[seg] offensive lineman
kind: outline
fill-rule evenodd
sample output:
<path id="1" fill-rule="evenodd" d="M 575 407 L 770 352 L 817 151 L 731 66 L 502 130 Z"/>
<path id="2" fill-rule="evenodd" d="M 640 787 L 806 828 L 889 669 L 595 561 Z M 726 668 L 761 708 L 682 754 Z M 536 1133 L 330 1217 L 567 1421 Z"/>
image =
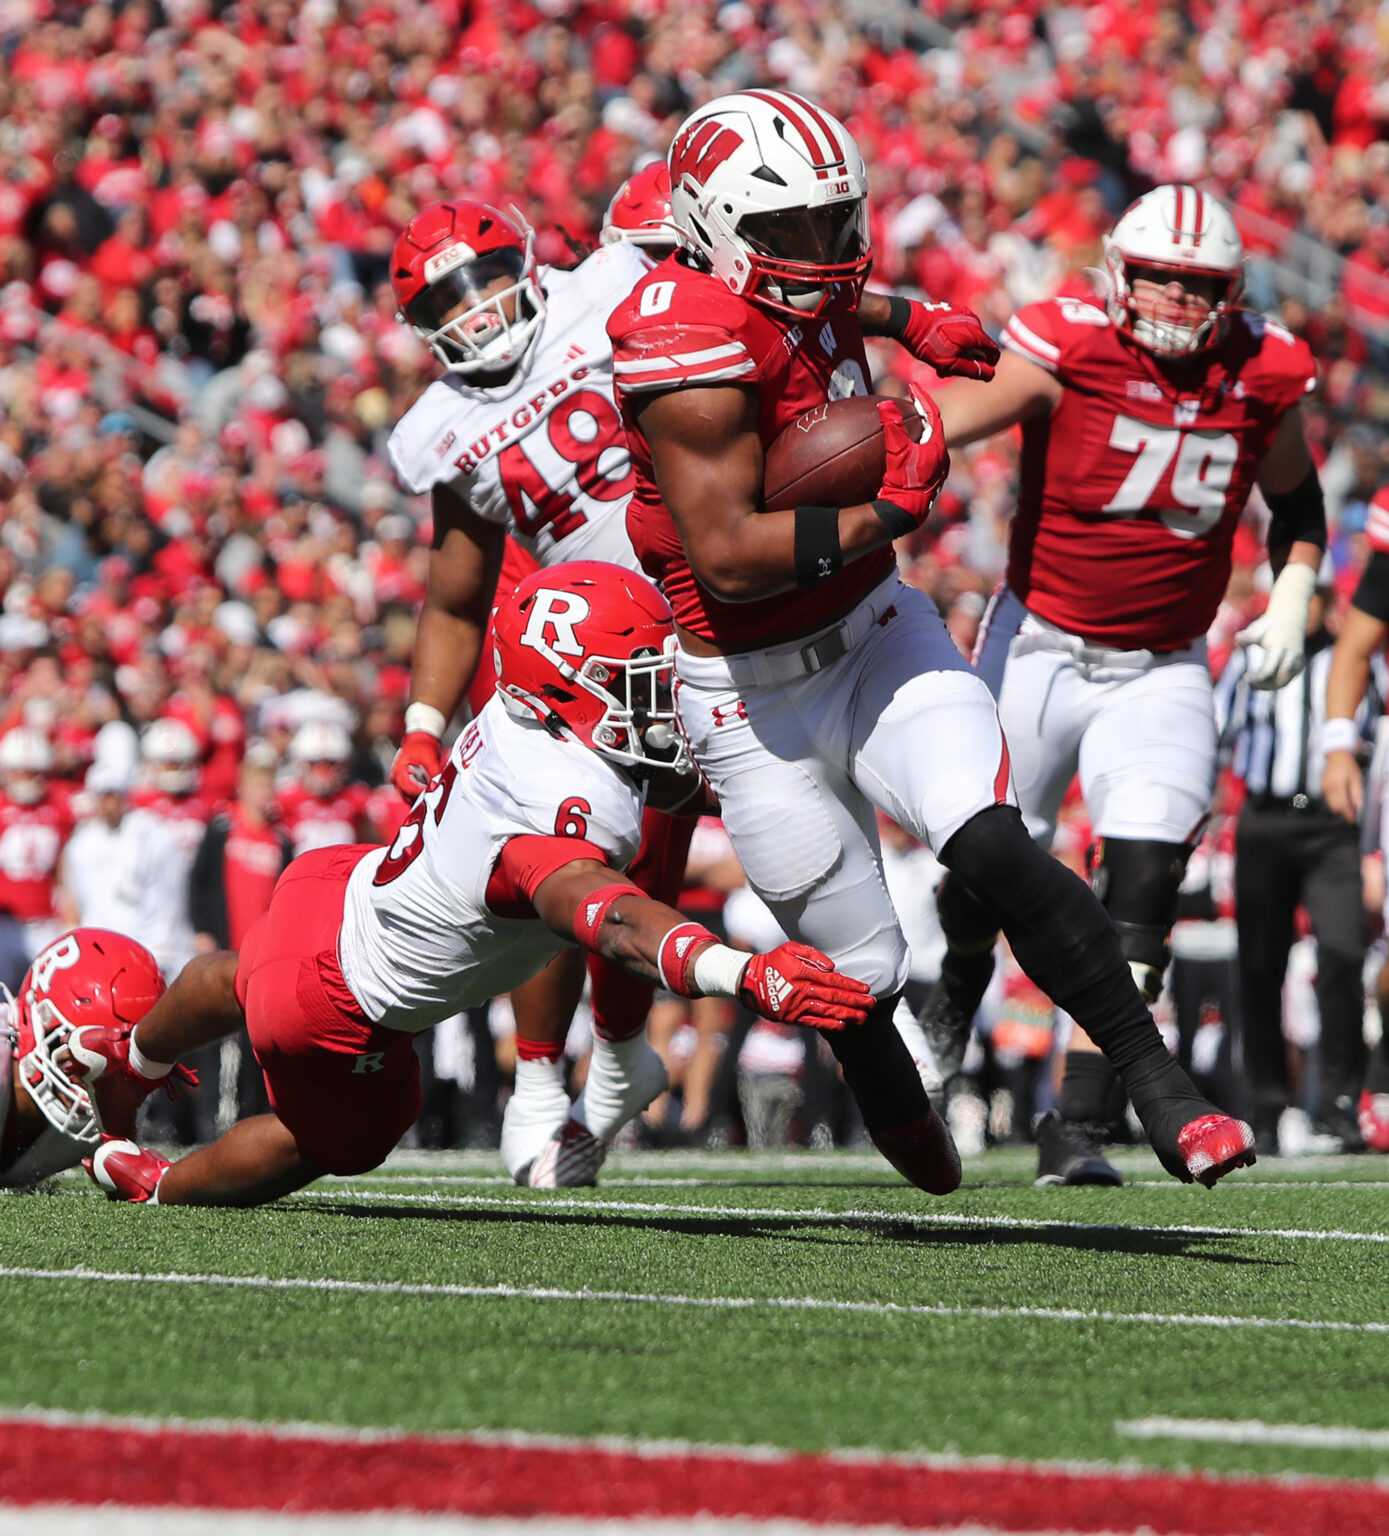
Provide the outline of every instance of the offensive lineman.
<path id="1" fill-rule="evenodd" d="M 912 441 L 896 403 L 880 403 L 888 470 L 878 499 L 859 506 L 762 510 L 764 449 L 801 411 L 826 400 L 868 391 L 862 333 L 892 335 L 939 371 L 988 378 L 998 354 L 973 315 L 862 292 L 869 265 L 863 160 L 844 126 L 798 95 L 757 89 L 714 100 L 688 118 L 671 145 L 672 208 L 685 248 L 650 272 L 611 317 L 616 376 L 639 482 L 627 518 L 646 571 L 661 582 L 676 614 L 679 716 L 697 763 L 716 794 L 746 877 L 786 931 L 831 953 L 879 999 L 866 1027 L 830 1038 L 875 1144 L 911 1181 L 932 1189 L 959 1157 L 890 1021 L 907 973 L 907 950 L 882 880 L 874 806 L 929 845 L 948 869 L 963 871 L 1001 913 L 1014 952 L 1033 979 L 1086 1024 L 1118 1066 L 1164 1166 L 1178 1178 L 1208 1182 L 1253 1159 L 1250 1127 L 1215 1112 L 1166 1053 L 1101 907 L 1083 883 L 1035 847 L 1017 811 L 1004 739 L 990 692 L 959 655 L 931 601 L 897 579 L 891 541 L 923 524 L 949 469 L 938 417 L 928 404 L 921 443 Z"/>
<path id="2" fill-rule="evenodd" d="M 418 213 L 396 243 L 390 273 L 401 312 L 446 370 L 407 412 L 390 436 L 389 451 L 398 476 L 412 492 L 431 494 L 434 529 L 427 593 L 417 629 L 405 734 L 391 774 L 397 789 L 411 801 L 440 769 L 440 742 L 447 723 L 490 658 L 483 653 L 494 598 L 521 578 L 507 533 L 543 568 L 578 559 L 598 559 L 637 571 L 624 517 L 633 479 L 623 427 L 613 398 L 606 316 L 652 262 L 645 249 L 671 237 L 664 224 L 669 202 L 657 172 L 642 171 L 615 196 L 599 250 L 571 272 L 535 265 L 532 232 L 494 208 L 467 200 L 435 205 Z M 517 1024 L 516 1090 L 504 1114 L 501 1154 L 518 1183 L 536 1183 L 535 1159 L 567 1121 L 570 1105 L 563 1077 L 563 1040 L 584 981 L 584 955 L 570 951 L 512 997 Z M 665 1087 L 664 1067 L 643 1038 L 652 990 L 597 958 L 590 960 L 596 1037 L 590 1069 L 644 1106 Z M 675 899 L 695 818 L 651 812 L 631 875 L 639 887 L 668 902 Z M 578 1182 L 590 1182 L 594 1170 L 567 1163 Z"/>
<path id="3" fill-rule="evenodd" d="M 1078 769 L 1099 846 L 1093 881 L 1146 1001 L 1159 995 L 1183 871 L 1211 808 L 1217 736 L 1204 637 L 1228 584 L 1233 536 L 1254 483 L 1270 506 L 1269 559 L 1278 574 L 1265 613 L 1237 638 L 1262 647 L 1252 686 L 1280 688 L 1302 669 L 1307 610 L 1326 537 L 1320 485 L 1304 437 L 1298 401 L 1315 385 L 1315 365 L 1305 344 L 1271 321 L 1238 309 L 1244 259 L 1235 223 L 1220 203 L 1189 186 L 1159 186 L 1133 203 L 1107 238 L 1104 302 L 1059 298 L 1023 307 L 1004 329 L 1004 353 L 994 382 L 944 389 L 937 398 L 948 446 L 969 443 L 1022 423 L 1021 489 L 1004 583 L 994 596 L 975 647 L 975 666 L 997 696 L 1021 808 L 1032 836 L 1049 847 L 1063 795 Z M 1058 1107 L 1038 1126 L 1039 1182 L 1120 1184 L 1122 1175 L 1098 1151 L 1107 1126 L 1123 1117 L 1123 1093 L 1111 1065 L 1078 1030 L 1068 1053 Z M 924 1022 L 943 1075 L 957 1073 L 973 1015 L 992 970 L 997 918 L 967 881 L 952 872 L 939 890 L 941 918 L 951 945 Z"/>
<path id="4" fill-rule="evenodd" d="M 90 1165 L 94 1179 L 117 1198 L 137 1202 L 250 1205 L 278 1197 L 325 1173 L 361 1173 L 379 1164 L 419 1113 L 421 1084 L 412 1035 L 452 1013 L 513 988 L 572 941 L 684 996 L 736 996 L 765 1016 L 840 1030 L 860 1024 L 872 1003 L 866 989 L 813 949 L 789 943 L 749 959 L 673 909 L 647 899 L 619 873 L 637 851 L 644 801 L 690 776 L 670 705 L 671 621 L 669 606 L 645 578 L 600 562 L 578 562 L 533 574 L 499 608 L 495 622 L 499 690 L 459 739 L 390 847 L 317 850 L 292 861 L 239 955 L 223 952 L 194 960 L 136 1031 L 80 1030 L 67 1041 L 71 1070 L 88 1087 L 105 1136 Z M 238 1029 L 245 1022 L 275 1113 L 252 1117 L 174 1165 L 130 1142 L 136 1106 L 178 1056 Z M 542 1156 L 592 1166 L 584 1140 L 608 1141 L 635 1110 L 591 1075 L 568 1122 L 576 1131 L 551 1143 Z"/>

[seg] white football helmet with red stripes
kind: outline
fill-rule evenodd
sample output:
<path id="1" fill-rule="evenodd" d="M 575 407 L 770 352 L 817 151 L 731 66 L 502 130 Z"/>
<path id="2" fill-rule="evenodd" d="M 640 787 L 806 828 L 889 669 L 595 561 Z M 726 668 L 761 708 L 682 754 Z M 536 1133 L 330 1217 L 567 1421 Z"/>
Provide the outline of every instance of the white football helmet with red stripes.
<path id="1" fill-rule="evenodd" d="M 669 153 L 672 214 L 683 241 L 732 291 L 776 310 L 804 315 L 820 314 L 833 302 L 849 308 L 856 304 L 872 262 L 866 214 L 867 175 L 861 155 L 846 128 L 834 117 L 789 91 L 752 89 L 717 98 L 692 114 L 677 132 Z"/>
<path id="2" fill-rule="evenodd" d="M 1241 240 L 1233 218 L 1221 203 L 1192 186 L 1178 184 L 1159 186 L 1136 200 L 1121 216 L 1103 242 L 1109 286 L 1107 301 L 1111 322 L 1140 346 L 1165 357 L 1200 352 L 1218 344 L 1243 291 L 1244 259 Z M 1195 325 L 1159 314 L 1143 317 L 1136 312 L 1131 286 L 1134 275 L 1153 277 L 1158 282 L 1173 278 L 1213 278 L 1224 285 L 1204 320 Z"/>

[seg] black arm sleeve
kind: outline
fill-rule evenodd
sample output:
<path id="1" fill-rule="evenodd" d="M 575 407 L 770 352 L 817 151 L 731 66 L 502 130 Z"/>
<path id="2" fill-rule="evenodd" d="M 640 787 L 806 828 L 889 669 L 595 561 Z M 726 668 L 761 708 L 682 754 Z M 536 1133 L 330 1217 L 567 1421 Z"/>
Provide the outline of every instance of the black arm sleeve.
<path id="1" fill-rule="evenodd" d="M 1352 600 L 1353 606 L 1380 622 L 1389 622 L 1389 552 L 1374 550 L 1371 554 Z"/>
<path id="2" fill-rule="evenodd" d="M 1268 548 L 1270 552 L 1284 548 L 1296 541 L 1309 542 L 1325 550 L 1327 537 L 1323 494 L 1316 469 L 1312 466 L 1303 480 L 1293 491 L 1282 493 L 1264 492 L 1264 498 L 1270 508 L 1271 518 L 1268 534 Z"/>

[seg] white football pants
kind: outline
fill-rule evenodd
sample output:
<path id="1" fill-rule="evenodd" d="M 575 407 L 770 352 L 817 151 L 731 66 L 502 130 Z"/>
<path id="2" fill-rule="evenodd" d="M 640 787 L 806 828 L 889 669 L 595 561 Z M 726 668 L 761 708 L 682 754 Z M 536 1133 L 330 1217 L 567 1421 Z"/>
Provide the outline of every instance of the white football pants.
<path id="1" fill-rule="evenodd" d="M 676 698 L 681 721 L 699 766 L 721 801 L 723 819 L 747 878 L 789 936 L 820 948 L 880 998 L 902 988 L 908 976 L 908 950 L 883 880 L 875 807 L 938 852 L 968 819 L 997 803 L 1015 804 L 1004 738 L 991 694 L 955 647 L 932 601 L 893 574 L 838 624 L 818 635 L 738 656 L 702 658 L 678 651 Z"/>

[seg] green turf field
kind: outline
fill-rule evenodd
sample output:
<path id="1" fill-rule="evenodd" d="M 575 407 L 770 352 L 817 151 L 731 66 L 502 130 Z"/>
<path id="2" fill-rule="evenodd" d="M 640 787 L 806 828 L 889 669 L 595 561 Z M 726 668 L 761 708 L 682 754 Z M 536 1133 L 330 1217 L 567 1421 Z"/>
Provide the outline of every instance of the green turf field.
<path id="1" fill-rule="evenodd" d="M 612 1157 L 599 1189 L 554 1194 L 513 1189 L 485 1156 L 400 1154 L 378 1175 L 322 1184 L 258 1213 L 145 1209 L 110 1205 L 80 1177 L 63 1177 L 42 1194 L 0 1198 L 1 1410 L 34 1407 L 149 1416 L 547 1433 L 817 1449 L 840 1448 L 1371 1477 L 1389 1470 L 1389 1162 L 1369 1157 L 1276 1162 L 1236 1174 L 1212 1192 L 1175 1184 L 1141 1151 L 1118 1158 L 1134 1184 L 1123 1190 L 1036 1190 L 1030 1149 L 971 1158 L 961 1192 L 937 1201 L 908 1188 L 872 1154 L 629 1154 Z M 1196 1419 L 1297 1426 L 1360 1432 L 1333 1444 L 1222 1440 L 1159 1421 Z"/>

